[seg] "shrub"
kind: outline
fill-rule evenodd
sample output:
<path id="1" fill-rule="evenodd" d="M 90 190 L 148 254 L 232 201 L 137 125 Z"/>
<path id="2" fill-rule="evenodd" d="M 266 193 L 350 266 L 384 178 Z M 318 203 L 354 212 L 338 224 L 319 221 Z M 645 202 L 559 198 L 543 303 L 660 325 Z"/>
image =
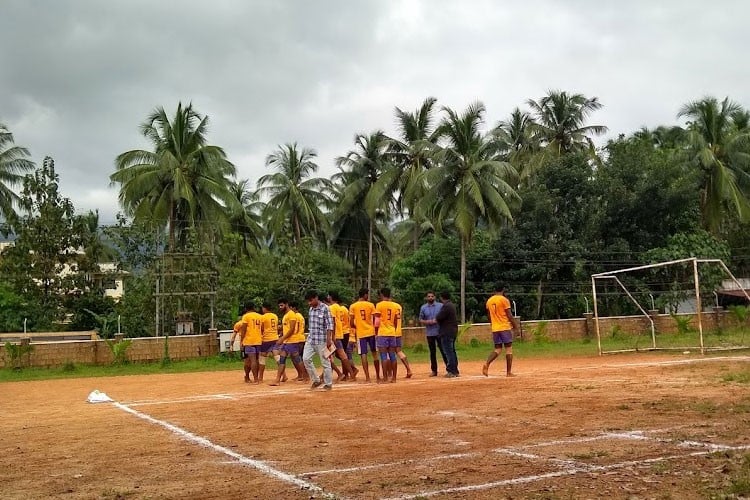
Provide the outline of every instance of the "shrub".
<path id="1" fill-rule="evenodd" d="M 14 369 L 20 370 L 23 365 L 23 359 L 25 355 L 28 358 L 35 348 L 30 343 L 24 343 L 14 344 L 10 342 L 5 342 L 5 350 L 9 363 L 6 363 Z"/>
<path id="2" fill-rule="evenodd" d="M 536 325 L 531 331 L 532 338 L 534 342 L 538 344 L 549 343 L 550 341 L 547 331 L 548 325 L 548 321 L 539 321 Z"/>
<path id="3" fill-rule="evenodd" d="M 129 360 L 127 355 L 127 351 L 132 343 L 132 339 L 126 339 L 118 341 L 109 339 L 104 339 L 107 345 L 111 351 L 113 356 L 113 365 L 121 365 L 128 364 Z"/>
<path id="4" fill-rule="evenodd" d="M 692 319 L 690 316 L 679 316 L 673 313 L 669 313 L 676 323 L 678 334 L 685 334 L 691 331 L 690 323 Z"/>

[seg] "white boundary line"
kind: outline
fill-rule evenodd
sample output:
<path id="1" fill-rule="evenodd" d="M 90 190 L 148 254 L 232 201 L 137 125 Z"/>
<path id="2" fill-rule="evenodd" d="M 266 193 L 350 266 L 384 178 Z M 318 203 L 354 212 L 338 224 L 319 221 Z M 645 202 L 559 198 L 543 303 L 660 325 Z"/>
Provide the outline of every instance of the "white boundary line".
<path id="1" fill-rule="evenodd" d="M 316 492 L 321 494 L 325 494 L 322 488 L 306 480 L 279 470 L 269 465 L 265 462 L 247 457 L 222 446 L 218 445 L 203 437 L 199 436 L 167 422 L 153 417 L 115 401 L 112 405 L 119 409 L 153 424 L 160 426 L 170 431 L 185 440 L 228 456 L 242 464 L 254 468 L 267 475 L 280 480 L 294 485 L 301 488 Z"/>
<path id="2" fill-rule="evenodd" d="M 137 400 L 123 403 L 131 407 L 153 405 L 184 403 L 218 400 L 231 400 L 257 398 L 295 393 L 310 393 L 309 386 L 305 385 L 296 386 L 292 385 L 285 388 L 278 388 L 266 391 L 210 394 L 168 399 Z M 711 357 L 649 362 L 602 364 L 569 368 L 565 370 L 580 371 L 608 369 L 667 366 L 724 361 L 750 361 L 750 356 L 736 356 L 724 357 Z M 345 383 L 336 385 L 334 392 L 357 390 L 365 390 L 390 387 L 390 384 L 383 384 Z M 494 376 L 486 377 L 479 375 L 467 375 L 440 383 L 458 383 L 469 380 L 506 379 L 501 376 Z M 431 379 L 417 379 L 403 382 L 409 386 L 419 385 L 427 383 L 436 383 Z M 545 374 L 559 373 L 560 370 L 527 372 L 529 377 L 536 377 Z M 569 382 L 583 382 L 579 379 L 571 378 Z M 610 381 L 619 383 L 619 379 Z M 568 379 L 561 377 L 560 381 Z M 596 379 L 591 381 L 596 383 Z"/>
<path id="3" fill-rule="evenodd" d="M 385 467 L 389 467 L 403 465 L 407 465 L 415 463 L 422 463 L 449 459 L 466 458 L 481 455 L 477 452 L 470 452 L 436 456 L 434 457 L 410 459 L 387 463 L 381 463 L 362 466 L 314 471 L 302 473 L 298 474 L 305 477 L 337 473 L 355 472 Z"/>
<path id="4" fill-rule="evenodd" d="M 541 442 L 518 446 L 497 448 L 484 452 L 471 452 L 441 455 L 422 458 L 408 459 L 392 462 L 305 472 L 297 474 L 303 477 L 313 477 L 319 475 L 355 472 L 402 465 L 408 465 L 416 463 L 425 463 L 449 459 L 466 458 L 481 456 L 491 453 L 503 454 L 531 460 L 542 460 L 569 469 L 584 469 L 591 466 L 574 460 L 551 458 L 521 451 L 529 449 L 606 440 L 628 440 L 657 442 L 685 448 L 706 448 L 712 452 L 737 449 L 733 446 L 695 441 L 680 441 L 648 436 L 648 434 L 654 434 L 667 432 L 690 426 L 676 426 L 668 428 L 614 432 L 604 432 L 598 435 Z"/>
<path id="5" fill-rule="evenodd" d="M 635 460 L 606 465 L 588 465 L 583 468 L 574 468 L 537 475 L 525 476 L 481 484 L 449 488 L 391 497 L 383 500 L 409 500 L 446 494 L 490 489 L 510 485 L 528 483 L 556 477 L 569 476 L 584 473 L 596 472 L 619 469 L 627 467 L 647 465 L 670 460 L 713 454 L 715 450 L 708 450 L 679 455 L 670 455 L 641 460 Z M 726 450 L 737 451 L 750 449 L 750 445 L 725 448 Z"/>

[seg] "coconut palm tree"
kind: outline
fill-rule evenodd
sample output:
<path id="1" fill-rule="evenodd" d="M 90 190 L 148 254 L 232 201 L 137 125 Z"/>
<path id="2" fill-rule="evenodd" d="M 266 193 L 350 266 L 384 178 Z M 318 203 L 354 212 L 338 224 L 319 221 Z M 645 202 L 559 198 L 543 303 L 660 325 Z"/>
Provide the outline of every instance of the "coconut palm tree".
<path id="1" fill-rule="evenodd" d="M 232 183 L 230 189 L 237 202 L 237 210 L 231 213 L 229 222 L 232 230 L 242 238 L 242 242 L 241 251 L 246 255 L 250 255 L 250 248 L 260 248 L 261 243 L 264 239 L 264 234 L 261 214 L 266 205 L 260 201 L 260 197 L 257 192 L 250 190 L 250 180 L 244 179 Z"/>
<path id="2" fill-rule="evenodd" d="M 514 167 L 520 175 L 518 180 L 522 182 L 531 177 L 541 164 L 540 145 L 535 122 L 533 117 L 530 113 L 522 111 L 518 108 L 515 108 L 508 119 L 498 123 L 493 132 L 498 148 L 504 159 Z"/>
<path id="3" fill-rule="evenodd" d="M 416 249 L 426 221 L 424 216 L 417 213 L 416 209 L 418 202 L 424 195 L 427 187 L 423 181 L 422 172 L 431 166 L 430 152 L 436 141 L 434 110 L 437 100 L 429 96 L 416 111 L 408 112 L 395 108 L 399 133 L 399 138 L 389 138 L 386 168 L 373 188 L 375 197 L 386 199 L 393 199 L 398 214 L 403 216 L 407 213 L 410 221 L 402 226 L 410 228 L 414 250 Z"/>
<path id="4" fill-rule="evenodd" d="M 446 146 L 434 148 L 433 157 L 436 165 L 424 173 L 429 188 L 429 196 L 423 198 L 421 204 L 425 211 L 431 215 L 437 230 L 440 231 L 445 220 L 451 219 L 459 236 L 461 252 L 461 281 L 460 285 L 461 319 L 465 321 L 466 252 L 480 219 L 495 227 L 512 219 L 510 206 L 520 198 L 508 182 L 518 174 L 509 163 L 498 159 L 496 146 L 491 135 L 481 131 L 485 109 L 482 103 L 474 103 L 460 115 L 449 108 L 443 108 L 445 116 L 436 132 Z"/>
<path id="5" fill-rule="evenodd" d="M 180 102 L 171 121 L 162 107 L 157 108 L 141 126 L 142 134 L 152 143 L 153 151 L 133 150 L 120 154 L 115 161 L 116 171 L 110 177 L 111 182 L 120 184 L 119 200 L 125 211 L 137 219 L 150 219 L 158 223 L 167 223 L 169 232 L 169 251 L 175 251 L 178 237 L 185 238 L 184 230 L 193 227 L 217 228 L 226 224 L 229 213 L 237 209 L 237 202 L 231 191 L 231 179 L 235 174 L 235 167 L 227 158 L 223 148 L 207 144 L 208 117 L 201 116 L 191 105 L 183 106 Z"/>
<path id="6" fill-rule="evenodd" d="M 277 236 L 287 227 L 291 230 L 294 244 L 299 244 L 304 236 L 323 237 L 328 234 L 330 227 L 323 210 L 330 202 L 326 193 L 330 190 L 330 181 L 323 178 L 309 177 L 318 170 L 318 166 L 314 161 L 318 154 L 311 148 L 298 148 L 296 143 L 287 143 L 266 157 L 266 166 L 275 170 L 275 173 L 262 176 L 258 181 L 258 195 L 269 197 L 264 214 L 269 226 L 270 233 Z"/>
<path id="7" fill-rule="evenodd" d="M 382 174 L 390 168 L 388 157 L 389 140 L 383 132 L 378 130 L 368 135 L 358 134 L 355 138 L 355 148 L 336 160 L 341 171 L 335 178 L 344 185 L 337 209 L 334 214 L 334 220 L 340 221 L 358 212 L 360 213 L 360 223 L 366 220 L 367 226 L 368 260 L 367 288 L 372 289 L 373 248 L 378 218 L 387 218 L 396 208 L 393 198 L 382 196 L 384 192 L 375 189 L 375 185 Z M 347 226 L 338 223 L 340 230 Z M 367 219 L 361 217 L 363 212 Z"/>
<path id="8" fill-rule="evenodd" d="M 588 150 L 593 152 L 594 146 L 590 136 L 603 134 L 607 131 L 607 127 L 599 125 L 586 125 L 586 121 L 591 113 L 601 108 L 601 104 L 596 97 L 588 98 L 581 94 L 569 94 L 564 91 L 550 90 L 547 95 L 536 101 L 531 99 L 526 102 L 531 108 L 535 122 L 533 126 L 547 152 L 556 156 L 575 151 Z"/>
<path id="9" fill-rule="evenodd" d="M 733 206 L 742 221 L 746 221 L 750 216 L 750 204 L 748 200 L 750 185 L 750 132 L 746 127 L 745 116 L 742 107 L 726 98 L 720 103 L 714 97 L 706 97 L 700 100 L 687 103 L 679 110 L 678 117 L 688 119 L 688 142 L 693 165 L 701 170 L 700 192 L 701 208 L 704 227 L 715 234 L 719 231 L 725 206 Z"/>
<path id="10" fill-rule="evenodd" d="M 375 224 L 371 227 L 371 219 L 363 204 L 353 204 L 346 199 L 347 209 L 342 210 L 341 206 L 346 196 L 352 196 L 351 189 L 347 193 L 347 188 L 361 178 L 362 172 L 357 169 L 349 170 L 340 169 L 332 178 L 332 190 L 331 194 L 333 211 L 329 214 L 332 220 L 332 233 L 331 246 L 338 254 L 351 263 L 354 272 L 352 286 L 356 289 L 364 286 L 360 281 L 360 270 L 364 267 L 370 265 L 370 254 L 375 262 L 377 256 L 388 255 L 389 245 L 387 232 L 381 223 L 385 221 L 377 217 L 386 215 L 381 211 L 376 212 Z M 370 252 L 370 232 L 372 228 L 372 244 L 373 252 Z M 367 277 L 367 270 L 363 274 Z"/>
<path id="11" fill-rule="evenodd" d="M 34 169 L 34 162 L 29 160 L 29 152 L 26 148 L 14 145 L 14 139 L 12 134 L 6 126 L 0 123 L 0 218 L 7 220 L 11 219 L 15 214 L 14 205 L 16 205 L 19 199 L 18 195 L 13 191 L 13 187 L 21 184 L 24 173 Z"/>

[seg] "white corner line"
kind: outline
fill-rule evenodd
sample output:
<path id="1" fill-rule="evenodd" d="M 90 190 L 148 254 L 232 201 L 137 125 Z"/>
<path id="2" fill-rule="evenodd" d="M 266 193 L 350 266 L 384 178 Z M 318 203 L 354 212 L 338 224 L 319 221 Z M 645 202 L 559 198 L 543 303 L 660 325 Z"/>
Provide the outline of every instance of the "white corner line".
<path id="1" fill-rule="evenodd" d="M 382 500 L 411 500 L 455 493 L 484 490 L 510 485 L 529 483 L 552 478 L 603 471 L 619 469 L 627 467 L 648 465 L 660 462 L 696 456 L 704 456 L 715 452 L 717 450 L 704 450 L 681 455 L 670 455 L 641 460 L 635 460 L 605 465 L 589 465 L 584 468 L 573 468 L 536 475 L 525 476 L 481 484 L 470 485 L 416 493 L 387 498 Z M 742 451 L 750 449 L 750 445 L 726 448 L 732 451 Z"/>
<path id="2" fill-rule="evenodd" d="M 355 472 L 393 466 L 406 465 L 414 463 L 422 463 L 449 459 L 464 458 L 481 455 L 477 452 L 469 452 L 467 453 L 459 453 L 422 458 L 408 459 L 394 462 L 373 464 L 362 466 L 357 466 L 345 468 L 331 469 L 306 472 L 300 473 L 299 476 L 307 477 L 327 474 Z"/>
<path id="3" fill-rule="evenodd" d="M 157 419 L 149 415 L 133 409 L 125 405 L 118 402 L 113 402 L 113 406 L 119 409 L 151 423 L 163 427 L 185 440 L 228 456 L 242 464 L 254 468 L 267 475 L 280 480 L 308 490 L 320 493 L 325 493 L 322 488 L 306 480 L 272 467 L 265 462 L 247 457 L 231 450 L 223 446 L 218 445 L 205 438 L 192 433 L 168 422 Z"/>

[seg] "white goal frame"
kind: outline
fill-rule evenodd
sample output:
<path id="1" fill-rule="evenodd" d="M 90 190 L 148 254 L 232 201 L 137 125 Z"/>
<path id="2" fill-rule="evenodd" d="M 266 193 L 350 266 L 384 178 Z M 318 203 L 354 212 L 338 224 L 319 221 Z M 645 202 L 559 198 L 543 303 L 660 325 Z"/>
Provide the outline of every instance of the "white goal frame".
<path id="1" fill-rule="evenodd" d="M 641 270 L 666 266 L 683 263 L 692 263 L 696 305 L 696 311 L 701 355 L 708 349 L 704 345 L 702 318 L 702 313 L 698 267 L 699 263 L 711 263 L 718 264 L 738 286 L 750 303 L 750 296 L 737 279 L 731 272 L 721 259 L 704 259 L 693 257 L 622 269 L 613 271 L 591 274 L 595 328 L 596 332 L 599 355 L 621 352 L 632 352 L 642 350 L 681 350 L 685 348 L 660 348 L 656 346 L 656 333 L 653 319 L 618 278 L 620 274 Z M 596 285 L 597 281 L 606 279 L 615 280 L 650 323 L 652 343 L 652 347 L 640 349 L 636 348 L 613 351 L 602 351 L 597 299 L 597 290 Z"/>

